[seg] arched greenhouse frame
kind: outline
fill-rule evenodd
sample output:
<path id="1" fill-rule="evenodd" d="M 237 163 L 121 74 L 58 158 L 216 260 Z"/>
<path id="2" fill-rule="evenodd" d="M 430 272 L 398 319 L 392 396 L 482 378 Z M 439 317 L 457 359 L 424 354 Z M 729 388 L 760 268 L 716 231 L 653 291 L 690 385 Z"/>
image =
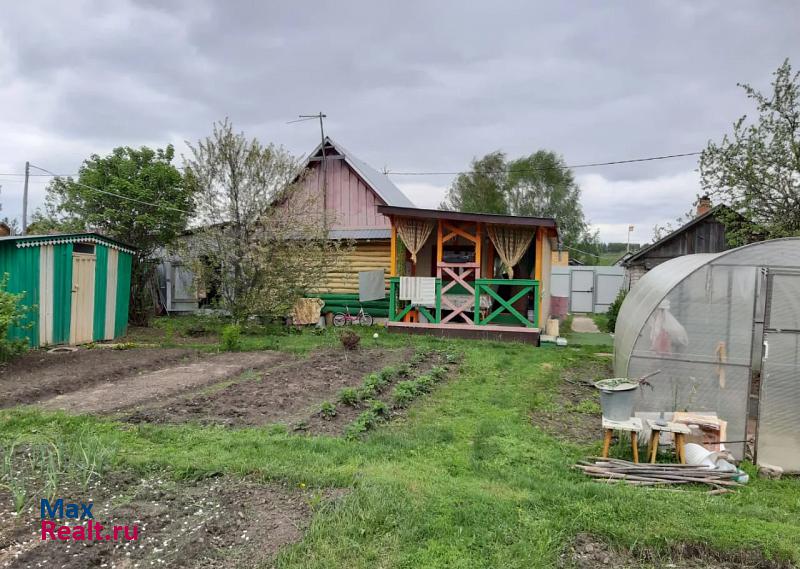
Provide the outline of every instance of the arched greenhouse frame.
<path id="1" fill-rule="evenodd" d="M 670 260 L 651 270 L 631 290 L 620 309 L 615 336 L 615 376 L 636 378 L 656 370 L 662 372 L 648 380 L 652 387 L 639 389 L 636 412 L 651 413 L 684 411 L 713 414 L 727 422 L 726 447 L 741 459 L 747 443 L 752 445 L 758 463 L 780 466 L 789 471 L 800 471 L 800 238 L 788 238 L 755 243 L 720 253 L 687 255 Z"/>

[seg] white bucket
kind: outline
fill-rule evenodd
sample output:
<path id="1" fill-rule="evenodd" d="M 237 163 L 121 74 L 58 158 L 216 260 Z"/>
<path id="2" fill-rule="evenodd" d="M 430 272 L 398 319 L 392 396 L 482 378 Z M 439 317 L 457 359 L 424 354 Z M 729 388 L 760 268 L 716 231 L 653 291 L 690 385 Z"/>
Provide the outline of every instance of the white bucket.
<path id="1" fill-rule="evenodd" d="M 694 443 L 685 443 L 685 451 L 686 463 L 690 465 L 701 466 L 706 466 L 710 468 L 715 468 L 719 453 L 707 450 L 706 448 L 701 445 Z"/>

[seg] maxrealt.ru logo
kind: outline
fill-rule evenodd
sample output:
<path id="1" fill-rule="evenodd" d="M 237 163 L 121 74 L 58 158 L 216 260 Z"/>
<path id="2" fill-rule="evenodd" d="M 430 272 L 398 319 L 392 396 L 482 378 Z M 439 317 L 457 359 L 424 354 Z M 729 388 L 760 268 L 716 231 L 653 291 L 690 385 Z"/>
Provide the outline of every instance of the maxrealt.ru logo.
<path id="1" fill-rule="evenodd" d="M 105 526 L 95 521 L 92 511 L 93 506 L 92 502 L 67 503 L 61 498 L 52 503 L 47 499 L 43 498 L 40 503 L 41 535 L 41 540 L 78 541 L 113 541 L 123 540 L 132 541 L 138 539 L 138 525 L 111 526 L 104 533 Z M 84 522 L 83 524 L 77 523 L 72 525 L 68 522 Z M 57 520 L 64 520 L 60 524 Z"/>

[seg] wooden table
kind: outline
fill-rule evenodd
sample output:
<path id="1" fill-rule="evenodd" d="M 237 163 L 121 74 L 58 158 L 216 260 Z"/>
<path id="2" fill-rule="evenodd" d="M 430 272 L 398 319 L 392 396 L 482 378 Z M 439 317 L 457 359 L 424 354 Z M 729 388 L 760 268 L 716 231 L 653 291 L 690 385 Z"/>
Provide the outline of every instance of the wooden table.
<path id="1" fill-rule="evenodd" d="M 651 429 L 651 433 L 648 450 L 648 454 L 650 463 L 655 463 L 656 459 L 659 437 L 662 432 L 674 433 L 676 456 L 681 464 L 685 464 L 686 460 L 685 455 L 685 435 L 691 434 L 691 429 L 686 425 L 682 423 L 670 422 L 666 422 L 666 424 L 659 424 L 656 420 L 648 419 L 647 421 L 648 427 Z"/>
<path id="2" fill-rule="evenodd" d="M 616 430 L 630 432 L 634 463 L 639 463 L 638 450 L 638 435 L 643 429 L 642 418 L 632 417 L 625 421 L 612 421 L 603 416 L 602 421 L 602 426 L 604 433 L 604 437 L 602 453 L 602 458 L 607 458 L 613 433 Z"/>

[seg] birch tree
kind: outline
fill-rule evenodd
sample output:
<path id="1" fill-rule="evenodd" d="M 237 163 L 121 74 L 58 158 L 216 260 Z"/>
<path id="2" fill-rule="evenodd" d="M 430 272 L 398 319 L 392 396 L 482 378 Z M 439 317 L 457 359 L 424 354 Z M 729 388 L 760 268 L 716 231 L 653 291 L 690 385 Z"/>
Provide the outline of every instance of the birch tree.
<path id="1" fill-rule="evenodd" d="M 324 275 L 339 259 L 339 245 L 327 238 L 327 229 L 317 197 L 303 190 L 299 161 L 282 147 L 272 144 L 264 145 L 257 140 L 235 132 L 230 120 L 214 124 L 212 135 L 189 147 L 192 154 L 185 161 L 184 173 L 187 184 L 195 190 L 198 229 L 194 230 L 187 247 L 202 287 L 212 267 L 217 276 L 221 304 L 237 321 L 252 315 L 278 317 L 287 313 L 296 300 L 317 286 Z"/>

